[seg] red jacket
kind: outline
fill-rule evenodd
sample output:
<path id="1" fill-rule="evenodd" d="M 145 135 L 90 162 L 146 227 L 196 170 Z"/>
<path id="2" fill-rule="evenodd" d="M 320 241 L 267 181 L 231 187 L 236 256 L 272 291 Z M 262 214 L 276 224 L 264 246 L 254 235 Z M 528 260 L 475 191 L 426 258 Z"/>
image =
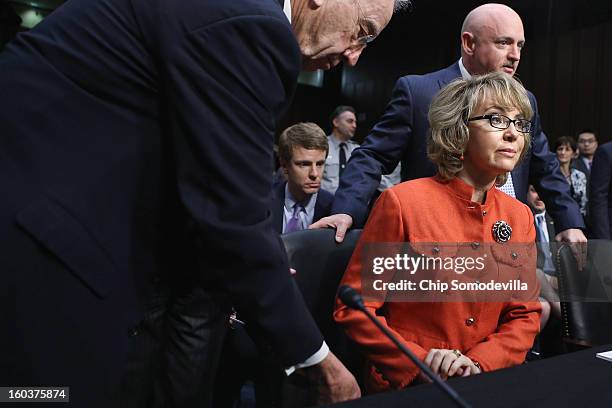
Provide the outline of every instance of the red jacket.
<path id="1" fill-rule="evenodd" d="M 446 182 L 437 176 L 405 182 L 385 191 L 379 198 L 365 227 L 341 283 L 361 291 L 362 252 L 364 243 L 401 242 L 423 243 L 474 242 L 496 245 L 499 254 L 508 252 L 513 267 L 526 269 L 535 277 L 535 255 L 519 258 L 511 249 L 513 243 L 533 243 L 535 239 L 534 217 L 528 207 L 495 188 L 488 192 L 484 204 L 470 201 L 474 189 L 458 178 Z M 373 313 L 378 313 L 380 321 L 389 327 L 419 359 L 423 360 L 431 348 L 458 349 L 480 365 L 484 372 L 522 363 L 539 329 L 539 317 L 541 310 L 539 302 L 396 302 L 366 301 L 365 305 Z M 337 298 L 334 319 L 343 325 L 348 335 L 361 346 L 367 357 L 369 375 L 365 382 L 369 393 L 405 387 L 415 379 L 419 371 L 362 313 L 347 308 Z M 512 228 L 512 235 L 506 244 L 495 244 L 492 232 L 493 223 L 504 219 Z M 530 283 L 531 298 L 535 299 L 539 290 L 535 278 Z"/>

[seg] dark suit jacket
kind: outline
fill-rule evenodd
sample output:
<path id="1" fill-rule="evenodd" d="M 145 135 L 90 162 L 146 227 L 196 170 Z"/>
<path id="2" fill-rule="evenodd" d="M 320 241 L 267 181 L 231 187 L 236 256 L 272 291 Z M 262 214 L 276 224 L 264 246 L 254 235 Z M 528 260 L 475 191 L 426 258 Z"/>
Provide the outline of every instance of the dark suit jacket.
<path id="1" fill-rule="evenodd" d="M 591 171 L 587 166 L 582 159 L 582 155 L 571 161 L 571 167 L 575 168 L 578 170 L 582 171 L 587 177 L 587 181 L 590 177 L 590 175 Z"/>
<path id="2" fill-rule="evenodd" d="M 590 237 L 596 239 L 611 239 L 612 235 L 612 197 L 609 190 L 612 186 L 612 143 L 606 143 L 598 147 L 594 156 L 589 184 L 590 192 L 589 203 Z"/>
<path id="3" fill-rule="evenodd" d="M 272 224 L 270 210 L 273 139 L 276 122 L 290 101 L 301 65 L 299 48 L 287 19 L 276 0 L 83 0 L 67 2 L 31 31 L 20 35 L 0 55 L 0 191 L 0 265 L 0 333 L 0 384 L 70 384 L 71 400 L 99 404 L 102 393 L 116 388 L 128 350 L 137 344 L 138 325 L 152 305 L 151 291 L 173 280 L 189 287 L 195 279 L 207 289 L 228 292 L 248 322 L 261 328 L 285 365 L 301 362 L 320 348 L 323 339 L 289 276 L 286 255 Z"/>
<path id="4" fill-rule="evenodd" d="M 274 187 L 273 191 L 274 197 L 272 209 L 274 228 L 279 234 L 282 233 L 283 227 L 283 211 L 285 196 L 285 190 L 286 182 L 284 183 L 277 183 Z M 333 200 L 333 194 L 325 190 L 320 189 L 317 196 L 317 200 L 315 204 L 315 209 L 313 219 L 313 223 L 324 217 L 330 215 L 331 208 Z"/>
<path id="5" fill-rule="evenodd" d="M 362 223 L 367 212 L 367 203 L 378 185 L 380 175 L 390 173 L 401 159 L 402 165 L 402 180 L 408 180 L 435 175 L 437 168 L 427 158 L 426 136 L 429 128 L 427 116 L 430 103 L 437 92 L 453 80 L 461 77 L 460 66 L 456 63 L 446 68 L 429 74 L 404 76 L 397 81 L 390 101 L 384 114 L 360 147 L 352 153 L 349 164 L 343 174 L 332 209 L 332 213 L 346 213 L 351 215 L 357 227 Z M 534 112 L 534 128 L 531 148 L 524 161 L 515 168 L 512 175 L 517 198 L 525 203 L 528 185 L 533 184 L 545 202 L 548 210 L 555 220 L 560 231 L 570 228 L 584 228 L 584 223 L 578 207 L 569 194 L 569 188 L 562 175 L 555 155 L 549 151 L 547 139 L 542 130 L 535 97 L 529 92 L 529 96 Z"/>

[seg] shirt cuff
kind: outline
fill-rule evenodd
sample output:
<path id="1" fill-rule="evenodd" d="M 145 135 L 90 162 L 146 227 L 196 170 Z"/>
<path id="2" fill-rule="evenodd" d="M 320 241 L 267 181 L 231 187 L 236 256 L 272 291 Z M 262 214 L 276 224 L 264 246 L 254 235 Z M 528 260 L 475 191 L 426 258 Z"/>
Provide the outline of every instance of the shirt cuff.
<path id="1" fill-rule="evenodd" d="M 328 346 L 324 341 L 321 346 L 319 350 L 303 362 L 290 367 L 285 369 L 285 372 L 288 377 L 290 375 L 297 369 L 308 367 L 318 364 L 326 358 L 330 351 Z"/>

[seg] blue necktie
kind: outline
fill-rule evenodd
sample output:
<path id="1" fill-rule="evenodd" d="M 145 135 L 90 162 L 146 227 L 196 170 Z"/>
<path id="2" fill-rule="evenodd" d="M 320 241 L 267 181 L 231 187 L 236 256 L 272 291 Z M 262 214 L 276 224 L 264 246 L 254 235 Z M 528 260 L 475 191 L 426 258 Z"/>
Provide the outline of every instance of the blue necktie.
<path id="1" fill-rule="evenodd" d="M 550 275 L 555 275 L 555 269 L 550 250 L 550 242 L 546 239 L 545 230 L 547 228 L 545 214 L 540 216 L 536 216 L 536 225 L 537 239 L 540 246 L 542 255 L 544 256 L 543 271 Z"/>

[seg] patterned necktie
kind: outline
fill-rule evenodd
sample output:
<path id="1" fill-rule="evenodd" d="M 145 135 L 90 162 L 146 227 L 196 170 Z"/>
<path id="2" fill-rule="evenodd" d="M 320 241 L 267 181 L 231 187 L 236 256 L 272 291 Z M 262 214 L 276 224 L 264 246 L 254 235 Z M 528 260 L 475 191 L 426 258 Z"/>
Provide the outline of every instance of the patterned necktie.
<path id="1" fill-rule="evenodd" d="M 346 166 L 346 153 L 345 151 L 346 143 L 340 143 L 339 148 L 339 179 L 342 174 Z"/>
<path id="2" fill-rule="evenodd" d="M 498 187 L 499 190 L 514 198 L 516 198 L 516 196 L 511 173 L 508 173 L 508 177 L 506 183 L 500 187 Z"/>
<path id="3" fill-rule="evenodd" d="M 293 214 L 287 223 L 284 233 L 288 233 L 302 230 L 303 226 L 300 218 L 300 214 L 304 207 L 298 203 L 295 203 L 293 209 Z"/>

